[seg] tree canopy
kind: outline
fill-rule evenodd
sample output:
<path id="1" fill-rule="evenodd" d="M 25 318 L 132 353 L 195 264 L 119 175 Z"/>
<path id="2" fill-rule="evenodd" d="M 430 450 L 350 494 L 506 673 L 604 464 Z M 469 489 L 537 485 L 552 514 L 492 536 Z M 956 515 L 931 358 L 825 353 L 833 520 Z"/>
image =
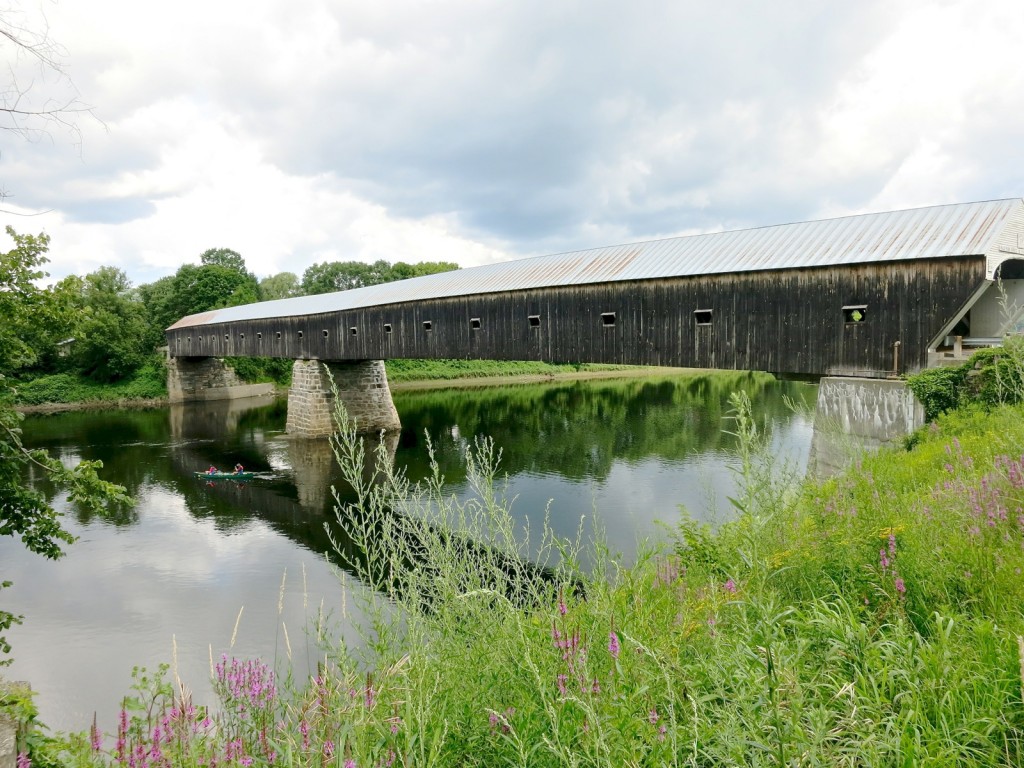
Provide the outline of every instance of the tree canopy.
<path id="1" fill-rule="evenodd" d="M 459 268 L 457 264 L 450 262 L 424 262 L 416 264 L 397 262 L 393 265 L 384 260 L 379 260 L 371 264 L 355 261 L 317 263 L 305 270 L 301 283 L 302 294 L 311 295 L 348 290 L 431 274 L 455 270 Z"/>

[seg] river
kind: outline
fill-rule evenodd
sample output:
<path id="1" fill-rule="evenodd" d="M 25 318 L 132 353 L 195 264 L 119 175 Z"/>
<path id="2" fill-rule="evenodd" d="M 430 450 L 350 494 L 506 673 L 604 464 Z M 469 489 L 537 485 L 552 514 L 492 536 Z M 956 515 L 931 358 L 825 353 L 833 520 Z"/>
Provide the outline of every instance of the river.
<path id="1" fill-rule="evenodd" d="M 7 633 L 14 661 L 2 675 L 32 684 L 42 721 L 54 731 L 84 730 L 96 711 L 101 729 L 112 731 L 135 664 L 154 670 L 165 661 L 190 688 L 199 704 L 210 701 L 210 663 L 224 654 L 290 664 L 299 678 L 315 668 L 318 650 L 306 632 L 322 605 L 336 637 L 357 646 L 359 613 L 351 578 L 323 555 L 331 548 L 323 523 L 333 520 L 332 484 L 346 495 L 326 441 L 295 441 L 284 435 L 285 401 L 264 399 L 137 410 L 104 410 L 28 416 L 24 423 L 25 445 L 45 448 L 65 462 L 101 459 L 104 478 L 127 486 L 137 505 L 114 518 L 99 517 L 69 504 L 63 495 L 46 490 L 77 540 L 57 562 L 28 553 L 17 539 L 0 538 L 0 577 L 15 584 L 0 593 L 0 605 L 25 619 Z M 491 436 L 502 452 L 500 470 L 506 477 L 516 519 L 537 526 L 545 513 L 558 536 L 592 538 L 597 530 L 626 564 L 635 561 L 641 542 L 663 543 L 684 506 L 692 516 L 714 524 L 729 517 L 736 441 L 729 433 L 729 393 L 745 390 L 770 436 L 772 452 L 799 472 L 805 466 L 811 442 L 815 386 L 777 381 L 762 374 L 722 373 L 398 392 L 393 396 L 404 428 L 392 447 L 395 462 L 415 482 L 429 473 L 426 434 L 451 493 L 468 494 L 463 455 L 477 434 Z M 249 483 L 205 483 L 191 474 L 212 464 L 229 468 L 239 461 L 258 475 Z"/>

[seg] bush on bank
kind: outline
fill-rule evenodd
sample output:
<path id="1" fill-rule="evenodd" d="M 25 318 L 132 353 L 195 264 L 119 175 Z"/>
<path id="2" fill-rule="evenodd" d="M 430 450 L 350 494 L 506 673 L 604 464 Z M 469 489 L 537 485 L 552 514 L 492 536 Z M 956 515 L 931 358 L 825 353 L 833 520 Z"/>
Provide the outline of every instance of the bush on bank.
<path id="1" fill-rule="evenodd" d="M 166 383 L 166 369 L 162 359 L 155 354 L 140 368 L 122 380 L 109 383 L 100 383 L 78 373 L 68 372 L 45 375 L 22 381 L 13 381 L 16 405 L 30 405 L 76 403 L 113 403 L 126 400 L 143 400 L 165 398 L 167 394 Z"/>
<path id="2" fill-rule="evenodd" d="M 338 548 L 367 588 L 358 595 L 368 608 L 365 656 L 332 641 L 323 616 L 312 630 L 322 645 L 322 664 L 311 679 L 291 679 L 282 660 L 222 659 L 214 671 L 218 703 L 206 708 L 176 694 L 162 678 L 141 675 L 113 734 L 82 734 L 34 746 L 35 765 L 581 766 L 598 765 L 860 765 L 1009 766 L 1024 763 L 1022 580 L 1024 561 L 1024 410 L 1019 406 L 951 412 L 923 431 L 912 450 L 864 457 L 844 475 L 829 480 L 796 482 L 769 457 L 767 442 L 739 397 L 732 427 L 741 438 L 736 519 L 715 530 L 684 522 L 671 546 L 647 553 L 628 569 L 598 546 L 556 541 L 536 520 L 531 542 L 512 522 L 494 445 L 481 440 L 466 455 L 474 496 L 459 504 L 445 492 L 442 477 L 414 487 L 382 463 L 379 484 L 368 484 L 358 441 L 344 430 L 334 444 L 342 466 L 360 501 L 337 514 L 358 548 Z"/>
<path id="3" fill-rule="evenodd" d="M 958 366 L 949 366 L 929 369 L 907 378 L 908 385 L 925 408 L 927 420 L 932 421 L 941 413 L 972 405 L 991 407 L 1005 403 L 1021 402 L 1024 398 L 1024 336 L 1006 336 L 1002 346 L 982 349 L 973 354 L 969 360 Z"/>

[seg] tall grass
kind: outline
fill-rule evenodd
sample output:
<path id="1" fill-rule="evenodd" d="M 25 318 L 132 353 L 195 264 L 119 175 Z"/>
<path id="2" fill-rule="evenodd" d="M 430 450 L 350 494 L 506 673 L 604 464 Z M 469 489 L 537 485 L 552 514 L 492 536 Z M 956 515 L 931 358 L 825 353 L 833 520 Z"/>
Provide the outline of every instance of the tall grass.
<path id="1" fill-rule="evenodd" d="M 140 682 L 117 731 L 102 741 L 85 734 L 36 747 L 33 759 L 68 765 L 529 766 L 963 766 L 1020 765 L 1024 759 L 1021 584 L 1024 519 L 1023 412 L 1017 407 L 948 415 L 923 433 L 912 450 L 865 457 L 844 476 L 824 482 L 798 482 L 775 464 L 746 400 L 736 397 L 729 429 L 739 437 L 737 518 L 713 531 L 685 522 L 669 545 L 643 553 L 635 566 L 626 569 L 597 542 L 557 541 L 541 518 L 531 530 L 515 527 L 500 472 L 500 449 L 483 438 L 465 454 L 473 491 L 464 501 L 452 497 L 437 469 L 425 483 L 411 484 L 381 453 L 372 461 L 341 409 L 333 447 L 357 501 L 337 506 L 338 521 L 357 547 L 336 547 L 362 585 L 356 592 L 367 616 L 361 651 L 349 650 L 318 622 L 322 658 L 316 674 L 289 684 L 263 660 L 222 659 L 213 673 L 220 701 L 210 708 L 196 707 L 156 677 Z M 587 547 L 594 564 L 585 570 L 578 565 Z"/>

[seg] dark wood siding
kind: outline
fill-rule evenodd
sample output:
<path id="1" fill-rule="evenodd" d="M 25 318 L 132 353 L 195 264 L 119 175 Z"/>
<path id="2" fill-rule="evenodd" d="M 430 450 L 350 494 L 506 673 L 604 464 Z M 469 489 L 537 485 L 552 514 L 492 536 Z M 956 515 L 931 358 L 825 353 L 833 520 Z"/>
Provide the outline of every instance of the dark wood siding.
<path id="1" fill-rule="evenodd" d="M 893 344 L 900 340 L 900 373 L 919 370 L 927 364 L 927 343 L 964 304 L 984 279 L 984 260 L 980 257 L 705 276 L 563 287 L 396 304 L 328 314 L 225 323 L 176 329 L 167 333 L 172 356 L 260 356 L 338 360 L 410 358 L 462 358 L 617 363 L 767 371 L 792 374 L 885 376 L 893 372 Z M 844 316 L 843 306 L 863 306 L 863 322 L 849 323 Z M 710 324 L 700 324 L 695 311 L 710 311 Z M 614 323 L 601 320 L 606 313 L 614 313 Z"/>

